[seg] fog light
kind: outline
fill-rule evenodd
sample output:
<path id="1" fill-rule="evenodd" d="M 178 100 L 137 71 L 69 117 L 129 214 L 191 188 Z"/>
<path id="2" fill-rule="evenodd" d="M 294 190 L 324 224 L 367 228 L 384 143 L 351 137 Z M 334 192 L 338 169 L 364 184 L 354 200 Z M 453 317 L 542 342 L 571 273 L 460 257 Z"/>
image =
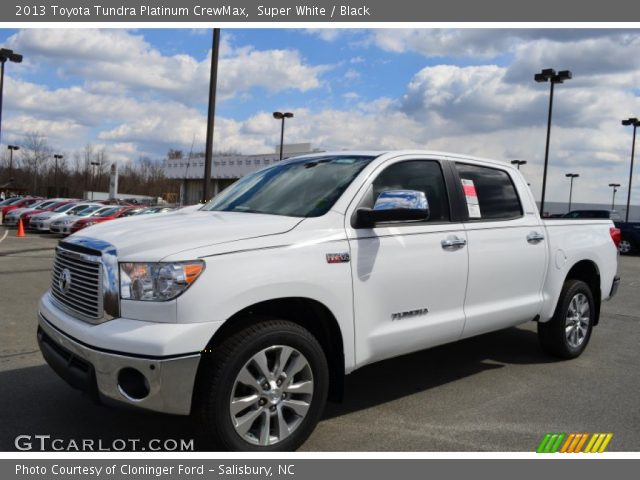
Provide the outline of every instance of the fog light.
<path id="1" fill-rule="evenodd" d="M 150 391 L 149 383 L 146 377 L 139 371 L 133 368 L 123 368 L 118 374 L 118 386 L 120 393 L 129 399 L 138 401 L 142 400 L 148 396 Z"/>

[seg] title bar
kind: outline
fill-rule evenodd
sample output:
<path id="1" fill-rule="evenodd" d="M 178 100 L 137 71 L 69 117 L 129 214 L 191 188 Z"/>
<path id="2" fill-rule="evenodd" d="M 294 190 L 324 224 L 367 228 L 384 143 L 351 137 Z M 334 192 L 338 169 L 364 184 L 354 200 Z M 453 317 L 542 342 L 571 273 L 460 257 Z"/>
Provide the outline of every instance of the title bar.
<path id="1" fill-rule="evenodd" d="M 640 4 L 626 0 L 610 0 L 606 1 L 584 0 L 578 4 L 572 1 L 542 0 L 524 2 L 509 0 L 459 0 L 455 2 L 403 0 L 351 0 L 347 1 L 325 0 L 314 0 L 306 2 L 301 0 L 145 0 L 48 0 L 13 1 L 0 3 L 0 17 L 3 23 L 52 22 L 211 22 L 237 23 L 258 22 L 324 22 L 328 23 L 349 22 L 635 22 L 640 21 Z"/>

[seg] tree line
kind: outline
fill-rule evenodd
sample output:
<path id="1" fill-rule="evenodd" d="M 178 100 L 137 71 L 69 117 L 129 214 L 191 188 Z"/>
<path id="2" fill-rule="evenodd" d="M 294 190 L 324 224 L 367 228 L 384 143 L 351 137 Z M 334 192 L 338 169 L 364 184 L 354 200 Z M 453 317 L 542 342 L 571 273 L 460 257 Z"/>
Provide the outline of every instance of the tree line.
<path id="1" fill-rule="evenodd" d="M 53 149 L 42 132 L 33 131 L 25 135 L 19 145 L 19 150 L 11 151 L 5 148 L 0 158 L 0 189 L 27 194 L 52 197 L 57 196 L 73 198 L 83 198 L 83 193 L 91 191 L 108 192 L 111 162 L 105 149 L 88 143 L 83 149 L 71 152 L 61 152 Z M 165 177 L 162 160 L 156 160 L 146 157 L 142 157 L 128 163 L 119 162 L 118 196 L 122 198 L 129 194 L 161 197 L 168 201 L 175 201 L 179 190 L 179 182 Z M 62 158 L 54 159 L 55 154 L 62 155 Z"/>

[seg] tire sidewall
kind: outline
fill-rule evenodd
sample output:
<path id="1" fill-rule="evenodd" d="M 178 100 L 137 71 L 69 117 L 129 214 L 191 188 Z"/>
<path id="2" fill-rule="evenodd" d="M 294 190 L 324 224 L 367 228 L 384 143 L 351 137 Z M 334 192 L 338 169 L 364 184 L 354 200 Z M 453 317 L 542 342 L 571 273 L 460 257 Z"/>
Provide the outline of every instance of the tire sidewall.
<path id="1" fill-rule="evenodd" d="M 260 335 L 249 337 L 236 348 L 236 355 L 226 361 L 221 369 L 218 387 L 213 391 L 215 410 L 212 414 L 218 430 L 217 435 L 226 447 L 232 450 L 253 451 L 288 451 L 295 450 L 308 438 L 322 415 L 328 391 L 328 369 L 326 359 L 320 345 L 310 334 L 306 335 L 293 328 L 284 330 L 264 332 Z M 236 432 L 231 419 L 229 404 L 236 378 L 238 373 L 257 352 L 274 345 L 284 345 L 292 347 L 301 352 L 308 361 L 312 371 L 314 383 L 314 392 L 309 410 L 301 425 L 286 439 L 273 445 L 265 447 L 254 445 L 243 440 Z"/>

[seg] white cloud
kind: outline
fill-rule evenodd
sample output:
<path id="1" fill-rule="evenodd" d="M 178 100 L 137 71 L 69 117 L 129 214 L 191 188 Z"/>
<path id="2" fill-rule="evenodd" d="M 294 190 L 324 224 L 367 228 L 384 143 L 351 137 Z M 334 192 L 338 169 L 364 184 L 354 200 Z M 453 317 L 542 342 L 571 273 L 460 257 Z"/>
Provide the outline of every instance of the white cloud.
<path id="1" fill-rule="evenodd" d="M 48 64 L 55 68 L 61 77 L 80 77 L 94 86 L 107 83 L 116 83 L 137 93 L 169 95 L 176 100 L 188 103 L 199 103 L 207 100 L 210 65 L 210 49 L 202 54 L 207 56 L 200 60 L 186 54 L 164 55 L 144 40 L 143 36 L 125 30 L 97 29 L 26 29 L 12 35 L 7 42 L 11 48 L 23 52 L 30 63 L 39 63 L 41 68 Z M 262 88 L 272 93 L 292 89 L 304 92 L 318 87 L 322 84 L 321 75 L 331 67 L 324 65 L 309 66 L 296 49 L 259 50 L 251 46 L 235 47 L 223 35 L 219 63 L 218 94 L 221 100 L 229 99 L 242 94 L 255 87 Z"/>

